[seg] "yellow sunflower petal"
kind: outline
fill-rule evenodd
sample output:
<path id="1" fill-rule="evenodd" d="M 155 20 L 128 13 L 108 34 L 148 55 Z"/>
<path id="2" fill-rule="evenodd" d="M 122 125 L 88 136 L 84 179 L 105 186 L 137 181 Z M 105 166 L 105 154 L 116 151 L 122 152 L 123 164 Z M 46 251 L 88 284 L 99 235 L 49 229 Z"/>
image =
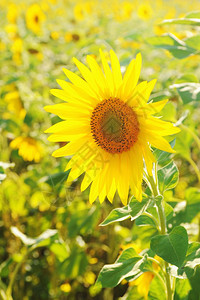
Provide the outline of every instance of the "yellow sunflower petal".
<path id="1" fill-rule="evenodd" d="M 100 92 L 100 91 L 96 83 L 92 74 L 88 68 L 82 63 L 75 58 L 73 58 L 73 60 L 79 70 L 84 78 L 88 83 L 90 87 L 96 94 L 97 98 L 101 98 L 99 94 Z"/>
<path id="2" fill-rule="evenodd" d="M 167 152 L 171 153 L 175 153 L 176 151 L 172 149 L 172 148 L 168 142 L 161 136 L 155 136 L 149 132 L 148 135 L 148 140 L 150 144 L 154 147 Z"/>
<path id="3" fill-rule="evenodd" d="M 108 199 L 112 204 L 113 200 L 113 199 L 115 195 L 116 191 L 116 187 L 115 180 L 112 180 L 112 185 L 111 183 L 110 188 L 107 194 Z"/>
<path id="4" fill-rule="evenodd" d="M 110 96 L 113 96 L 114 94 L 114 85 L 113 76 L 110 68 L 104 54 L 100 48 L 100 54 L 103 67 L 107 82 L 108 82 L 108 84 L 110 92 Z"/>
<path id="5" fill-rule="evenodd" d="M 99 194 L 99 202 L 102 203 L 103 203 L 104 199 L 105 201 L 106 194 L 106 190 L 105 185 L 102 190 Z"/>
<path id="6" fill-rule="evenodd" d="M 168 99 L 164 99 L 166 100 L 162 100 L 157 102 L 148 103 L 147 108 L 147 112 L 148 110 L 150 114 L 155 114 L 161 111 L 168 101 Z"/>
<path id="7" fill-rule="evenodd" d="M 58 104 L 46 106 L 44 108 L 46 111 L 57 115 L 62 119 L 75 118 L 77 119 L 82 118 L 89 118 L 91 113 L 91 111 L 86 109 L 83 107 L 82 106 L 81 111 L 77 111 L 77 108 L 73 106 L 69 106 L 71 105 L 67 103 L 61 103 L 63 104 Z"/>
<path id="8" fill-rule="evenodd" d="M 136 59 L 134 63 L 131 62 L 131 66 L 128 70 L 127 76 L 124 77 L 123 88 L 123 97 L 128 100 L 133 92 L 135 87 L 136 87 L 140 74 L 141 71 L 142 59 L 140 52 L 138 55 L 137 53 Z"/>
<path id="9" fill-rule="evenodd" d="M 113 50 L 110 50 L 111 63 L 113 78 L 115 86 L 115 89 L 118 90 L 122 82 L 122 76 L 120 66 L 119 60 L 118 60 L 117 56 Z"/>
<path id="10" fill-rule="evenodd" d="M 65 132 L 67 134 L 79 134 L 82 129 L 82 128 L 86 129 L 90 128 L 89 123 L 86 119 L 85 123 L 84 121 L 81 122 L 80 120 L 76 122 L 69 120 L 71 121 L 62 121 L 53 125 L 44 132 L 46 133 L 50 133 Z"/>
<path id="11" fill-rule="evenodd" d="M 96 97 L 96 92 L 94 92 L 94 91 L 87 82 L 80 77 L 74 73 L 64 68 L 63 70 L 65 74 L 68 78 L 74 85 L 75 86 L 81 88 L 83 91 L 84 92 L 88 93 L 95 101 Z"/>
<path id="12" fill-rule="evenodd" d="M 105 99 L 108 97 L 109 97 L 109 91 L 107 83 L 104 75 L 101 69 L 95 60 L 92 56 L 88 55 L 87 57 L 87 61 L 93 75 L 97 85 L 98 85 L 99 89 L 103 90 L 102 91 L 102 95 L 104 95 Z"/>
<path id="13" fill-rule="evenodd" d="M 80 150 L 83 149 L 84 145 L 87 145 L 87 135 L 83 135 L 82 138 L 78 138 L 77 140 L 73 141 L 72 141 L 63 147 L 58 149 L 53 152 L 52 156 L 57 157 L 65 156 L 69 156 L 72 155 L 78 151 L 82 151 Z"/>
<path id="14" fill-rule="evenodd" d="M 63 81 L 65 80 L 59 80 L 58 78 L 57 82 L 64 91 L 67 96 L 67 102 L 78 104 L 82 105 L 83 104 L 89 107 L 93 107 L 95 106 L 94 99 L 86 92 L 84 90 L 74 86 L 74 85 L 69 82 Z"/>

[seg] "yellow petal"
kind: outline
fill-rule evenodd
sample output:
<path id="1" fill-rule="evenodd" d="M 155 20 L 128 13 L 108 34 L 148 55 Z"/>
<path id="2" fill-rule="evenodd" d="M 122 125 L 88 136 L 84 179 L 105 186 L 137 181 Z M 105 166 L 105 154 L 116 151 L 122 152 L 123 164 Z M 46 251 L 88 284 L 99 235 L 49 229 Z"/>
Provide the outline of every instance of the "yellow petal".
<path id="1" fill-rule="evenodd" d="M 83 64 L 75 58 L 73 58 L 73 60 L 79 70 L 84 78 L 88 83 L 91 89 L 95 92 L 98 99 L 100 98 L 100 94 L 99 96 L 100 91 L 96 83 L 92 74 L 88 68 Z"/>
<path id="2" fill-rule="evenodd" d="M 123 83 L 123 93 L 125 98 L 128 99 L 129 99 L 134 90 L 136 86 L 140 75 L 142 62 L 142 58 L 140 52 L 138 55 L 137 53 L 136 59 L 134 65 L 131 61 L 131 71 L 129 68 L 128 73 L 130 73 L 126 75 L 130 75 L 125 77 L 126 79 Z"/>
<path id="3" fill-rule="evenodd" d="M 97 175 L 94 180 L 92 184 L 91 184 L 89 197 L 89 201 L 91 204 L 97 199 L 98 195 L 98 190 L 99 176 Z"/>
<path id="4" fill-rule="evenodd" d="M 84 147 L 86 147 L 88 142 L 87 135 L 83 135 L 81 139 L 80 137 L 78 140 L 73 141 L 69 143 L 63 147 L 58 149 L 53 152 L 52 156 L 57 157 L 65 156 L 69 156 L 72 155 L 78 151 L 83 151 Z"/>
<path id="5" fill-rule="evenodd" d="M 164 99 L 166 100 L 162 100 L 157 102 L 149 103 L 146 108 L 147 112 L 149 111 L 150 114 L 155 114 L 161 111 L 168 101 L 168 99 Z"/>
<path id="6" fill-rule="evenodd" d="M 87 130 L 90 126 L 88 120 L 84 122 L 85 121 L 79 121 L 75 122 L 70 120 L 71 121 L 62 121 L 57 123 L 53 125 L 45 131 L 45 133 L 49 133 L 66 132 L 68 134 L 72 133 L 73 134 L 79 134 L 83 127 L 84 129 L 87 128 Z"/>
<path id="7" fill-rule="evenodd" d="M 82 107 L 81 111 L 79 111 L 78 112 L 77 107 L 73 106 L 68 103 L 61 103 L 63 104 L 58 104 L 46 106 L 44 108 L 46 111 L 57 115 L 62 119 L 74 118 L 78 119 L 83 118 L 89 118 L 91 114 L 91 111 Z"/>
<path id="8" fill-rule="evenodd" d="M 110 91 L 110 96 L 111 98 L 114 94 L 114 85 L 113 76 L 110 68 L 104 54 L 100 48 L 100 54 L 103 67 L 107 82 L 108 82 L 108 84 Z"/>
<path id="9" fill-rule="evenodd" d="M 171 153 L 175 153 L 176 151 L 172 149 L 169 143 L 162 137 L 157 135 L 156 137 L 154 134 L 148 133 L 148 140 L 152 146 L 161 150 Z"/>
<path id="10" fill-rule="evenodd" d="M 93 91 L 88 83 L 80 77 L 74 73 L 64 68 L 63 70 L 65 74 L 72 83 L 77 87 L 81 88 L 84 92 L 89 94 L 95 101 L 96 97 L 96 92 Z"/>
<path id="11" fill-rule="evenodd" d="M 94 107 L 94 99 L 86 92 L 82 89 L 79 88 L 75 86 L 69 82 L 63 81 L 65 80 L 59 80 L 58 78 L 57 82 L 64 91 L 66 95 L 67 98 L 67 102 L 80 104 L 85 103 L 83 104 L 89 107 Z M 54 96 L 55 94 L 55 90 L 53 90 Z M 65 98 L 66 100 L 65 96 L 63 100 L 66 101 Z"/>
<path id="12" fill-rule="evenodd" d="M 101 89 L 101 92 L 105 99 L 109 97 L 109 91 L 107 83 L 104 75 L 101 69 L 94 58 L 92 56 L 88 55 L 87 57 L 87 61 L 93 75 L 97 85 L 98 85 L 99 89 Z"/>
<path id="13" fill-rule="evenodd" d="M 110 50 L 111 63 L 113 78 L 115 86 L 116 91 L 118 90 L 122 82 L 122 77 L 121 73 L 120 64 L 118 59 L 117 56 L 113 50 Z"/>

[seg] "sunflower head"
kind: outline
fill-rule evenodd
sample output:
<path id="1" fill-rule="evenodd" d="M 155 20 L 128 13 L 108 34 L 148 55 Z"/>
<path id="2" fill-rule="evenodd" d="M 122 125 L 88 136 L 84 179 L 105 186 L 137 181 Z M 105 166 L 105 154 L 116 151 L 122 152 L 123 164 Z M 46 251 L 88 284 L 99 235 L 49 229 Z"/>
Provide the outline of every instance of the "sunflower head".
<path id="1" fill-rule="evenodd" d="M 13 149 L 18 149 L 18 153 L 24 160 L 25 161 L 34 161 L 37 163 L 41 160 L 42 156 L 42 148 L 37 140 L 34 139 L 30 137 L 24 137 L 20 136 L 16 138 L 10 143 L 10 147 Z"/>
<path id="2" fill-rule="evenodd" d="M 153 116 L 163 108 L 167 100 L 154 103 L 148 101 L 155 84 L 156 80 L 138 83 L 142 61 L 140 53 L 131 61 L 122 77 L 119 60 L 113 50 L 110 51 L 110 66 L 103 52 L 100 50 L 103 71 L 92 55 L 87 56 L 87 61 L 89 68 L 75 58 L 74 61 L 80 72 L 82 77 L 68 70 L 64 69 L 65 74 L 71 82 L 58 80 L 61 89 L 51 89 L 52 94 L 65 101 L 65 103 L 45 107 L 46 111 L 56 114 L 63 120 L 45 131 L 52 135 L 47 139 L 54 142 L 68 142 L 65 146 L 53 152 L 53 156 L 57 157 L 64 156 L 72 156 L 65 170 L 71 169 L 67 181 L 71 181 L 85 173 L 80 189 L 85 190 L 91 183 L 89 199 L 91 203 L 98 197 L 101 203 L 107 197 L 111 203 L 117 190 L 123 204 L 126 204 L 130 188 L 137 199 L 142 200 L 142 187 L 143 169 L 144 163 L 150 175 L 152 171 L 152 166 L 155 161 L 150 145 L 164 151 L 174 152 L 170 145 L 163 137 L 180 131 L 170 123 Z"/>
<path id="3" fill-rule="evenodd" d="M 40 6 L 39 5 L 35 3 L 36 4 L 32 4 L 27 10 L 26 15 L 26 20 L 27 28 L 29 29 L 36 34 L 39 34 L 41 29 L 41 25 L 44 21 L 46 19 L 45 15 L 42 10 Z"/>

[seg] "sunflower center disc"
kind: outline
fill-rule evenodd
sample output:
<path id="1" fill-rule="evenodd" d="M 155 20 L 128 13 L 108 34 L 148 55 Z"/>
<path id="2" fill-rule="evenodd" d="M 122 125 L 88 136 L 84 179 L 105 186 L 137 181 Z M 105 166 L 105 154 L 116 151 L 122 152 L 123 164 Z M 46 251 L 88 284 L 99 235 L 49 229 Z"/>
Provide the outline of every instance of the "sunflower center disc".
<path id="1" fill-rule="evenodd" d="M 108 98 L 110 99 L 104 100 L 95 107 L 92 113 L 90 124 L 91 126 L 91 131 L 95 141 L 101 148 L 110 153 L 121 153 L 125 151 L 128 151 L 137 140 L 139 131 L 139 126 L 136 114 L 126 103 L 117 98 Z"/>

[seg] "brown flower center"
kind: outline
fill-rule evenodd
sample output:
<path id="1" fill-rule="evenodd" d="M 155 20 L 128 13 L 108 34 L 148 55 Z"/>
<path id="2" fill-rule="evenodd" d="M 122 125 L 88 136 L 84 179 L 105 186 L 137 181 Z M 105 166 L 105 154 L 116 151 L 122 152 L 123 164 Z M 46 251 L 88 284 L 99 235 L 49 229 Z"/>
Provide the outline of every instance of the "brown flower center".
<path id="1" fill-rule="evenodd" d="M 91 127 L 91 131 L 95 141 L 101 148 L 110 153 L 121 153 L 130 149 L 137 140 L 139 131 L 139 124 L 135 112 L 124 102 L 117 98 L 109 98 L 99 103 L 93 110 L 90 123 Z"/>

